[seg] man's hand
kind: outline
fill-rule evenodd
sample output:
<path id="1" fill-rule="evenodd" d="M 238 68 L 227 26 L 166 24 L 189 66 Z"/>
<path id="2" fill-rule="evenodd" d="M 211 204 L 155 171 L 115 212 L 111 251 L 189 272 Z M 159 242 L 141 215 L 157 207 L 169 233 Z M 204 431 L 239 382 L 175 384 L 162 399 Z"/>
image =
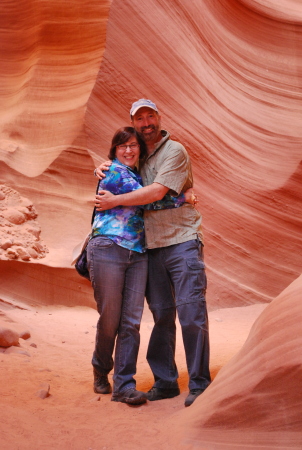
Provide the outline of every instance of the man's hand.
<path id="1" fill-rule="evenodd" d="M 194 193 L 193 188 L 189 188 L 188 190 L 184 192 L 185 200 L 188 203 L 192 204 L 194 206 L 198 203 L 198 199 L 196 195 Z"/>
<path id="2" fill-rule="evenodd" d="M 112 162 L 113 161 L 109 160 L 104 162 L 95 169 L 94 173 L 97 178 L 101 179 L 106 177 L 104 171 L 108 171 L 110 166 L 111 166 Z"/>
<path id="3" fill-rule="evenodd" d="M 95 196 L 95 206 L 97 211 L 102 211 L 110 209 L 115 207 L 118 206 L 117 199 L 116 201 L 116 196 L 110 192 L 105 190 L 101 190 L 98 195 Z"/>

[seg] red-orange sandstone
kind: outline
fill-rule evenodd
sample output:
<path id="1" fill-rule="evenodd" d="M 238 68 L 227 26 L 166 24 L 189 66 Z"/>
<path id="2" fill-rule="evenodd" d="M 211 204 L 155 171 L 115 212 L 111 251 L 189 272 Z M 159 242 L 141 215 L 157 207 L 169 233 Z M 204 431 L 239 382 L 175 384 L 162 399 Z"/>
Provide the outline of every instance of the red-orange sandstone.
<path id="1" fill-rule="evenodd" d="M 69 359 L 70 373 L 65 372 L 57 394 L 63 399 L 78 395 L 70 380 L 82 371 L 85 388 L 90 393 L 90 353 L 84 361 L 77 353 L 77 335 L 69 332 L 72 350 L 65 353 L 63 342 L 52 342 L 65 307 L 76 306 L 72 314 L 81 313 L 79 308 L 95 307 L 90 283 L 80 279 L 71 265 L 73 247 L 82 240 L 89 229 L 95 182 L 92 172 L 96 164 L 107 158 L 110 139 L 117 128 L 128 123 L 130 103 L 141 97 L 151 98 L 160 108 L 163 127 L 184 144 L 192 158 L 196 190 L 203 219 L 206 261 L 209 281 L 208 304 L 213 315 L 217 309 L 233 312 L 233 330 L 247 310 L 270 303 L 253 327 L 248 340 L 237 355 L 223 368 L 206 393 L 190 409 L 183 410 L 182 401 L 152 405 L 151 427 L 145 428 L 151 406 L 130 415 L 140 435 L 127 442 L 130 449 L 156 444 L 158 448 L 181 445 L 191 448 L 254 448 L 301 448 L 302 408 L 299 390 L 301 357 L 297 349 L 301 347 L 300 312 L 301 291 L 302 169 L 302 8 L 299 0 L 202 0 L 198 1 L 138 0 L 23 0 L 18 3 L 6 0 L 0 6 L 1 63 L 0 68 L 0 184 L 6 192 L 15 192 L 26 204 L 0 209 L 0 299 L 4 305 L 14 305 L 15 320 L 30 330 L 31 313 L 19 308 L 37 309 L 45 319 L 50 346 L 43 345 L 43 354 L 52 361 L 59 376 L 62 360 Z M 35 372 L 25 371 L 26 361 L 22 360 L 23 379 L 12 369 L 4 382 L 12 381 L 2 403 L 7 419 L 0 419 L 1 437 L 6 448 L 16 449 L 16 442 L 10 433 L 10 415 L 20 423 L 24 438 L 18 441 L 19 448 L 33 448 L 37 443 L 30 427 L 39 427 L 39 416 L 50 421 L 45 436 L 51 436 L 52 425 L 58 426 L 55 417 L 61 406 L 51 396 L 27 411 L 23 394 Z M 89 422 L 81 423 L 86 411 L 79 403 L 76 413 L 79 434 L 58 442 L 57 448 L 83 448 Z M 220 354 L 214 352 L 212 370 L 213 376 L 243 344 L 244 327 L 238 327 L 240 347 L 232 342 L 228 351 L 228 330 Z M 12 257 L 6 224 L 24 228 L 32 221 L 24 242 L 15 241 Z M 127 411 L 102 400 L 95 408 L 100 415 L 110 414 L 112 424 L 117 410 L 124 412 L 115 420 L 123 420 L 127 429 Z M 87 448 L 120 448 L 108 439 L 103 447 L 98 443 L 99 429 L 95 427 Z M 142 361 L 138 376 L 142 387 L 148 387 L 151 375 Z M 22 354 L 7 354 L 14 370 Z M 63 416 L 70 426 L 60 430 L 67 435 L 76 416 Z M 23 410 L 16 413 L 15 397 L 23 398 Z M 42 433 L 39 437 L 39 448 L 50 448 Z M 55 324 L 45 312 L 51 305 L 54 309 Z M 144 322 L 143 337 L 147 339 L 149 329 L 151 322 Z M 28 204 L 39 216 L 29 218 Z M 179 353 L 179 364 L 185 368 L 183 353 Z M 167 428 L 159 427 L 167 413 Z M 36 334 L 40 337 L 39 324 L 33 322 Z M 39 251 L 33 247 L 33 240 L 40 241 Z M 83 321 L 91 326 L 89 312 Z M 181 378 L 184 394 L 185 386 L 184 369 Z M 145 420 L 139 422 L 138 415 L 145 414 Z M 165 408 L 175 408 L 175 416 Z M 117 438 L 124 439 L 121 428 Z"/>

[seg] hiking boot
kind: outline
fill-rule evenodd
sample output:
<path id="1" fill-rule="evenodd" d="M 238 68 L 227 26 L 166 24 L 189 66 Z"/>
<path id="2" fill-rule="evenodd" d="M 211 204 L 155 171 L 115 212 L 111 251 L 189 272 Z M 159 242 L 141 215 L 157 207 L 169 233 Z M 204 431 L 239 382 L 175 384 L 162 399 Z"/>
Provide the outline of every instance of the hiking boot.
<path id="1" fill-rule="evenodd" d="M 189 392 L 189 394 L 186 399 L 184 404 L 186 407 L 191 405 L 196 399 L 197 397 L 203 393 L 205 389 L 191 389 Z"/>
<path id="2" fill-rule="evenodd" d="M 139 391 L 134 388 L 130 388 L 125 391 L 120 393 L 114 394 L 111 399 L 111 401 L 127 403 L 127 404 L 136 405 L 146 403 L 147 399 L 146 397 L 146 393 Z"/>
<path id="3" fill-rule="evenodd" d="M 154 401 L 168 398 L 172 398 L 179 395 L 180 391 L 178 387 L 176 388 L 159 388 L 153 387 L 147 392 L 146 396 L 149 401 Z"/>
<path id="4" fill-rule="evenodd" d="M 94 383 L 93 388 L 94 386 L 94 392 L 100 394 L 108 394 L 112 392 L 111 386 L 108 380 L 108 375 L 106 374 L 101 374 L 96 371 L 96 369 L 93 369 L 94 379 Z"/>

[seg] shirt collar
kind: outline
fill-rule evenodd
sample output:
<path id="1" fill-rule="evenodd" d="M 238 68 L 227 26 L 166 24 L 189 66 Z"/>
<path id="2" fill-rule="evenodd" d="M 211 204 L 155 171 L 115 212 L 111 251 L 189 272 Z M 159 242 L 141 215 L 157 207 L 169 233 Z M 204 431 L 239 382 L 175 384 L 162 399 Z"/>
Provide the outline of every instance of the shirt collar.
<path id="1" fill-rule="evenodd" d="M 155 154 L 162 146 L 170 137 L 170 133 L 169 132 L 165 130 L 161 130 L 161 134 L 162 136 L 161 140 L 157 142 L 153 151 L 150 155 L 148 155 L 146 159 L 147 159 L 151 156 Z"/>
<path id="2" fill-rule="evenodd" d="M 162 146 L 164 142 L 165 142 L 169 139 L 170 135 L 168 131 L 164 130 L 161 130 L 162 139 L 158 142 L 156 143 L 154 151 L 156 151 L 158 148 Z"/>

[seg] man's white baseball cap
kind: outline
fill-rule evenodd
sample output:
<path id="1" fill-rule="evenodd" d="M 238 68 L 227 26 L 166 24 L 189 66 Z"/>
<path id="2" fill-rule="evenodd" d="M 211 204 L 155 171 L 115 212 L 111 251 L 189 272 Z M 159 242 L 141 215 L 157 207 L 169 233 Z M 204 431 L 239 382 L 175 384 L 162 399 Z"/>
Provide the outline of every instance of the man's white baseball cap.
<path id="1" fill-rule="evenodd" d="M 133 103 L 131 108 L 130 111 L 130 116 L 132 117 L 139 109 L 143 107 L 147 107 L 152 109 L 158 113 L 157 105 L 150 100 L 148 99 L 139 99 L 139 100 Z"/>

